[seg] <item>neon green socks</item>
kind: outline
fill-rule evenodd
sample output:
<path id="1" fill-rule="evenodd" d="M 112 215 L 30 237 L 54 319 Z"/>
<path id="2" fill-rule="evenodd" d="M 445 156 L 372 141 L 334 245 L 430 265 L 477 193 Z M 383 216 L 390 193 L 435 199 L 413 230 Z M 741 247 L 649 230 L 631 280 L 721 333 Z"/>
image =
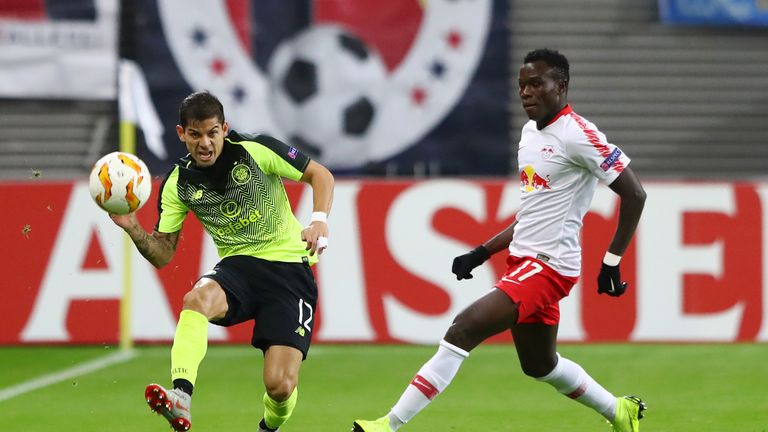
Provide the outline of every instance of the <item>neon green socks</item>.
<path id="1" fill-rule="evenodd" d="M 199 366 L 206 354 L 208 341 L 207 337 L 208 327 L 208 321 L 206 317 L 198 312 L 190 310 L 182 310 L 176 329 L 173 346 L 171 352 L 171 370 L 172 380 L 183 379 L 188 381 L 194 385 L 197 375 Z"/>
<path id="2" fill-rule="evenodd" d="M 267 427 L 271 429 L 276 429 L 286 422 L 290 417 L 296 404 L 298 396 L 298 390 L 296 387 L 287 400 L 280 402 L 274 400 L 265 392 L 263 399 L 265 409 L 264 412 L 264 421 Z"/>

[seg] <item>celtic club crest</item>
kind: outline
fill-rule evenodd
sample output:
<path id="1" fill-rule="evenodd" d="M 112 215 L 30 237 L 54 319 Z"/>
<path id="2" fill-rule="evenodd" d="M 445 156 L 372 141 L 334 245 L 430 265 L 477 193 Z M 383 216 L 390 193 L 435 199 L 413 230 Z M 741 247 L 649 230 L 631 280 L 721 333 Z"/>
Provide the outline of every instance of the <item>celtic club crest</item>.
<path id="1" fill-rule="evenodd" d="M 248 166 L 244 164 L 237 164 L 233 169 L 231 173 L 233 180 L 238 184 L 244 184 L 250 180 L 251 176 L 251 172 Z"/>

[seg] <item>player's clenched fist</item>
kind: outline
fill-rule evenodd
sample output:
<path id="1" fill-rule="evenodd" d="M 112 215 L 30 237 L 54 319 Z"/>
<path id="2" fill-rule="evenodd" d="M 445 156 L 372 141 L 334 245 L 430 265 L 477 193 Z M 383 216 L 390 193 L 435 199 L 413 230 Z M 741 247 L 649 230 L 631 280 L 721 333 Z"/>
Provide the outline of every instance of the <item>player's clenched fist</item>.
<path id="1" fill-rule="evenodd" d="M 468 279 L 474 278 L 471 271 L 478 266 L 484 263 L 490 256 L 489 251 L 482 245 L 467 253 L 454 258 L 452 266 L 452 271 L 456 276 L 457 280 Z"/>
<path id="2" fill-rule="evenodd" d="M 611 296 L 617 297 L 622 295 L 626 291 L 628 284 L 627 282 L 622 282 L 621 279 L 619 265 L 612 266 L 605 263 L 602 263 L 601 269 L 598 276 L 598 293 L 601 294 L 605 293 Z"/>

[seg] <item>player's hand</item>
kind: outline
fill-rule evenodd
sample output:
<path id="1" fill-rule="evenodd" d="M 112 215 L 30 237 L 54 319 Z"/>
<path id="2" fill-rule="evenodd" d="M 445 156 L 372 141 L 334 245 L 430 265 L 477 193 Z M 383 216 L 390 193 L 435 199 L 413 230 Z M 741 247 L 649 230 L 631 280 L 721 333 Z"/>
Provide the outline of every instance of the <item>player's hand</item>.
<path id="1" fill-rule="evenodd" d="M 312 221 L 310 225 L 302 230 L 301 236 L 302 240 L 306 242 L 306 250 L 309 250 L 310 257 L 317 252 L 320 256 L 328 246 L 328 226 L 326 222 L 318 221 Z"/>
<path id="2" fill-rule="evenodd" d="M 628 286 L 628 282 L 622 282 L 621 279 L 619 265 L 611 266 L 604 263 L 603 262 L 597 279 L 598 283 L 598 293 L 601 294 L 605 293 L 611 296 L 618 297 L 624 294 Z"/>
<path id="3" fill-rule="evenodd" d="M 478 266 L 484 263 L 490 256 L 489 251 L 482 245 L 465 254 L 455 257 L 452 264 L 452 271 L 456 276 L 457 280 L 468 279 L 472 279 L 473 277 L 471 271 Z"/>
<path id="4" fill-rule="evenodd" d="M 135 213 L 131 213 L 124 215 L 119 215 L 110 213 L 109 216 L 115 224 L 127 231 L 128 230 L 138 225 L 138 221 Z"/>

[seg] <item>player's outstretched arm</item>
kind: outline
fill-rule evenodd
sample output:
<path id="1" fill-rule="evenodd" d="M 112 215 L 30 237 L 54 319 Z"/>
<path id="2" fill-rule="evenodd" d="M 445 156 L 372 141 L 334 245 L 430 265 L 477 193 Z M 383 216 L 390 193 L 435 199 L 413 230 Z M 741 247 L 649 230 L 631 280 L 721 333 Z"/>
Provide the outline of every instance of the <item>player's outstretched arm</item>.
<path id="1" fill-rule="evenodd" d="M 312 219 L 309 226 L 302 233 L 302 238 L 307 244 L 306 248 L 310 251 L 310 255 L 316 253 L 321 254 L 328 245 L 328 233 L 327 216 L 331 209 L 333 197 L 334 178 L 330 171 L 322 165 L 314 161 L 310 161 L 300 180 L 310 185 L 313 191 L 313 212 Z"/>
<path id="2" fill-rule="evenodd" d="M 137 249 L 151 264 L 157 268 L 162 268 L 170 261 L 174 254 L 176 249 L 180 232 L 170 233 L 162 233 L 155 231 L 150 234 L 139 224 L 134 212 L 126 215 L 121 215 L 109 214 L 114 223 L 124 229 L 135 245 Z"/>

